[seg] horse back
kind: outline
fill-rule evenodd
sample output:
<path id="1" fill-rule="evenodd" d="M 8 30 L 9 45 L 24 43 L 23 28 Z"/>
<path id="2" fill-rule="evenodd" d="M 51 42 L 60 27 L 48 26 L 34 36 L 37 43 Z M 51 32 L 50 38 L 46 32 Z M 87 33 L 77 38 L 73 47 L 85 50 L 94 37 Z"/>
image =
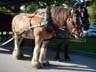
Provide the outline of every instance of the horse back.
<path id="1" fill-rule="evenodd" d="M 19 32 L 24 30 L 24 29 L 28 27 L 28 24 L 29 18 L 27 18 L 28 15 L 19 14 L 15 16 L 12 21 L 12 28 L 13 32 L 16 31 L 14 32 Z"/>

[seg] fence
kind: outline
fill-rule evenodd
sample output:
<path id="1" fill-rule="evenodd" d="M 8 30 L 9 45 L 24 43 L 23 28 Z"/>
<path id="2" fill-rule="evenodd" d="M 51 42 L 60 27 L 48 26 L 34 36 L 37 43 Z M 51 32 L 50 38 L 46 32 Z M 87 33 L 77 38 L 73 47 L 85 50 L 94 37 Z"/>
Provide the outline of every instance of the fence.
<path id="1" fill-rule="evenodd" d="M 8 37 L 12 35 L 11 24 L 12 20 L 15 15 L 15 14 L 10 13 L 6 13 L 0 12 L 0 41 L 2 41 L 3 39 L 3 41 L 8 38 L 10 38 Z"/>

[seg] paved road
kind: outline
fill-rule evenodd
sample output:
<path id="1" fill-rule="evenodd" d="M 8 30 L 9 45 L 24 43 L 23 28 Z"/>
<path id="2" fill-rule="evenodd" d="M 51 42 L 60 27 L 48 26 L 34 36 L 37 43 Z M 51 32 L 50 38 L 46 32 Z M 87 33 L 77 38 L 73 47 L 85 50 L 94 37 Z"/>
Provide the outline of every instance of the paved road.
<path id="1" fill-rule="evenodd" d="M 46 66 L 41 69 L 36 69 L 32 68 L 31 63 L 31 48 L 27 47 L 25 47 L 26 52 L 24 52 L 25 56 L 25 58 L 21 60 L 15 60 L 11 55 L 12 50 L 12 46 L 10 47 L 6 47 L 8 46 L 1 48 L 0 49 L 0 72 L 96 72 L 96 58 L 93 58 L 79 55 L 73 54 L 75 53 L 70 54 L 71 59 L 72 60 L 68 62 L 64 62 L 62 58 L 62 61 L 61 62 L 55 61 L 54 58 L 54 54 L 55 54 L 53 50 L 48 50 L 48 51 L 47 55 L 50 62 L 50 65 L 48 66 Z M 62 52 L 61 55 L 62 56 L 63 56 Z"/>

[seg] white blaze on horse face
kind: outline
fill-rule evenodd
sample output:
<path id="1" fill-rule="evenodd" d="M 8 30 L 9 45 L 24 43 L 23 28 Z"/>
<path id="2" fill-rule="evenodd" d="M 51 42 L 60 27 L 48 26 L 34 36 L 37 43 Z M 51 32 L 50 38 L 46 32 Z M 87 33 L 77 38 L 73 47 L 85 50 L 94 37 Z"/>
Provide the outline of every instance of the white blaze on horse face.
<path id="1" fill-rule="evenodd" d="M 84 17 L 83 11 L 82 13 L 81 11 L 81 16 Z"/>

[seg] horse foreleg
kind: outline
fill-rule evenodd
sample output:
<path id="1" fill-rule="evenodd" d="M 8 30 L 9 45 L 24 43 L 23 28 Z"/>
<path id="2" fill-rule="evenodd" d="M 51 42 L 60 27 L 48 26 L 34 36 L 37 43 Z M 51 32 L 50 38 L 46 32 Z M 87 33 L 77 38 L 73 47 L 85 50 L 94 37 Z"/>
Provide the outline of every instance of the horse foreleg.
<path id="1" fill-rule="evenodd" d="M 21 52 L 19 47 L 20 45 L 20 43 L 18 41 L 19 38 L 18 37 L 15 33 L 14 36 L 15 34 L 14 43 L 14 49 L 12 54 L 14 58 L 15 57 L 16 59 L 20 59 L 23 55 L 22 52 Z M 21 42 L 21 41 L 20 40 L 20 42 Z"/>
<path id="2" fill-rule="evenodd" d="M 68 43 L 65 43 L 64 50 L 64 59 L 65 61 L 69 61 L 70 59 L 68 47 Z"/>
<path id="3" fill-rule="evenodd" d="M 57 48 L 56 49 L 56 53 L 55 60 L 61 61 L 60 60 L 60 54 L 61 48 L 61 44 L 58 44 Z"/>
<path id="4" fill-rule="evenodd" d="M 32 66 L 36 68 L 40 68 L 41 66 L 39 62 L 40 47 L 42 42 L 39 36 L 36 36 L 35 39 L 35 45 L 33 53 L 32 62 Z"/>
<path id="5" fill-rule="evenodd" d="M 40 52 L 39 61 L 42 66 L 44 65 L 48 65 L 49 63 L 46 57 L 47 45 L 48 41 L 43 41 L 43 43 L 42 43 Z"/>
<path id="6" fill-rule="evenodd" d="M 23 38 L 19 38 L 18 46 L 20 47 L 21 44 L 23 40 Z"/>

